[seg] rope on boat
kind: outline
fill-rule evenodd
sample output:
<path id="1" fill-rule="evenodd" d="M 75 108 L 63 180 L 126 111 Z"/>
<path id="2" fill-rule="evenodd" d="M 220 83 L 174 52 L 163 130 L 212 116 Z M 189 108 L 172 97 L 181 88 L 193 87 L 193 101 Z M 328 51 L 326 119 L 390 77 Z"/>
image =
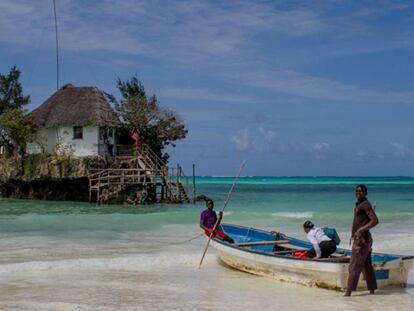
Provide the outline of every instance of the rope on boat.
<path id="1" fill-rule="evenodd" d="M 248 239 L 249 234 L 252 228 L 250 227 L 249 227 L 245 237 L 244 236 L 244 241 L 247 241 Z"/>
<path id="2" fill-rule="evenodd" d="M 204 235 L 204 233 L 201 233 L 187 240 L 179 242 L 171 243 L 170 244 L 170 245 L 174 245 L 183 244 L 190 242 Z"/>

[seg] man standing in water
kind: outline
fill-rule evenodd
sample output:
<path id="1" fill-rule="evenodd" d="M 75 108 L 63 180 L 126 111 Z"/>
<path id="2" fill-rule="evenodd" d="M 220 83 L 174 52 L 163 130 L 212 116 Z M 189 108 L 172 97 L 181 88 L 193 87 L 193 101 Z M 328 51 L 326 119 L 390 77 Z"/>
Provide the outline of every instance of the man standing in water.
<path id="1" fill-rule="evenodd" d="M 363 271 L 367 284 L 368 289 L 372 295 L 377 288 L 375 273 L 371 260 L 372 243 L 373 243 L 369 230 L 378 224 L 378 219 L 371 205 L 367 199 L 367 187 L 364 185 L 358 185 L 356 188 L 356 197 L 357 201 L 354 211 L 354 216 L 352 228 L 352 236 L 353 240 L 352 253 L 349 268 L 349 275 L 347 288 L 345 296 L 351 296 L 352 291 L 356 290 L 360 275 Z"/>
<path id="2" fill-rule="evenodd" d="M 217 215 L 215 211 L 213 210 L 214 206 L 214 204 L 213 200 L 207 198 L 206 203 L 207 209 L 202 212 L 200 216 L 200 227 L 204 230 L 206 235 L 209 236 L 213 233 L 213 237 L 217 236 L 221 239 L 230 243 L 234 243 L 234 240 L 227 235 L 225 233 L 218 229 L 220 223 L 223 215 L 221 211 L 220 210 L 219 215 L 218 222 L 217 219 Z M 217 222 L 217 223 L 216 230 L 213 232 L 214 227 L 216 223 Z"/>

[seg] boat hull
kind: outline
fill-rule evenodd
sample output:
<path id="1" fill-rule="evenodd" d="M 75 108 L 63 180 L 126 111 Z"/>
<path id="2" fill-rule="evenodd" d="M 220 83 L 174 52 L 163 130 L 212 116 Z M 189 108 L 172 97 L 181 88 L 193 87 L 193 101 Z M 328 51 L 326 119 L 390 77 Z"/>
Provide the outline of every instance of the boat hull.
<path id="1" fill-rule="evenodd" d="M 218 251 L 219 257 L 224 263 L 233 268 L 250 273 L 263 276 L 269 276 L 278 280 L 282 281 L 343 291 L 346 289 L 348 276 L 348 262 L 331 262 L 316 260 L 305 260 L 292 257 L 276 256 L 272 254 L 267 254 L 232 245 L 217 239 L 213 239 L 212 244 Z M 406 287 L 409 271 L 413 261 L 412 257 L 401 258 L 388 261 L 374 262 L 374 268 L 376 272 L 377 282 L 379 288 L 392 287 Z M 358 285 L 358 289 L 366 289 L 366 283 L 361 272 L 361 276 Z"/>

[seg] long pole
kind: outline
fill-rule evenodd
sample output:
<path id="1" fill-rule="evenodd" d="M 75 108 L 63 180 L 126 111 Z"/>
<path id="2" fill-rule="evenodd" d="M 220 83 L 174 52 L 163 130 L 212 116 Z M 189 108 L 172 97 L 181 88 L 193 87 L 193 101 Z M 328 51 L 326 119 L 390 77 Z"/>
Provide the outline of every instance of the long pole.
<path id="1" fill-rule="evenodd" d="M 58 38 L 58 32 L 57 19 L 56 6 L 56 2 L 57 1 L 53 0 L 54 15 L 55 23 L 55 32 L 56 50 L 56 77 L 57 91 L 59 88 L 59 57 Z"/>
<path id="2" fill-rule="evenodd" d="M 195 175 L 195 164 L 193 164 L 192 167 L 192 176 L 193 192 L 193 204 L 195 204 L 196 190 Z"/>
<path id="3" fill-rule="evenodd" d="M 227 198 L 221 211 L 223 213 L 230 199 L 233 192 L 238 179 L 245 165 L 245 162 L 243 161 L 236 176 L 231 188 L 227 196 Z M 200 269 L 204 258 L 208 248 L 214 232 L 215 232 L 219 222 L 220 218 L 217 218 L 217 220 L 211 233 L 208 240 L 202 256 L 199 265 L 199 269 Z"/>

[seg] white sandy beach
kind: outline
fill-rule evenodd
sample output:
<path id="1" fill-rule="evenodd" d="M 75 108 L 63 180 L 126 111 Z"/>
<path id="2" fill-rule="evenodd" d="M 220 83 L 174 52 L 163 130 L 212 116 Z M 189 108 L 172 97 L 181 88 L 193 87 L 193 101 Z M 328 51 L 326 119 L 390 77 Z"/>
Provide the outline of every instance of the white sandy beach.
<path id="1" fill-rule="evenodd" d="M 3 237 L 0 241 L 0 310 L 48 310 L 52 311 L 75 310 L 225 310 L 233 309 L 246 310 L 274 310 L 281 308 L 288 310 L 302 310 L 317 304 L 319 310 L 412 310 L 414 301 L 414 273 L 410 274 L 410 286 L 406 289 L 395 289 L 379 290 L 377 295 L 373 296 L 363 292 L 358 292 L 351 298 L 342 297 L 343 293 L 279 282 L 268 278 L 255 276 L 228 268 L 219 262 L 214 249 L 210 249 L 201 270 L 197 267 L 205 241 L 202 237 L 191 242 L 180 244 L 171 244 L 177 241 L 185 241 L 188 237 L 188 231 L 197 234 L 198 230 L 195 226 L 182 225 L 172 226 L 168 225 L 151 236 L 140 233 L 130 232 L 112 241 L 94 245 L 92 240 L 81 243 L 61 239 L 42 237 L 25 237 L 17 238 Z M 408 242 L 412 248 L 414 239 Z M 173 237 L 168 235 L 174 231 Z M 389 245 L 382 245 L 388 249 Z"/>

